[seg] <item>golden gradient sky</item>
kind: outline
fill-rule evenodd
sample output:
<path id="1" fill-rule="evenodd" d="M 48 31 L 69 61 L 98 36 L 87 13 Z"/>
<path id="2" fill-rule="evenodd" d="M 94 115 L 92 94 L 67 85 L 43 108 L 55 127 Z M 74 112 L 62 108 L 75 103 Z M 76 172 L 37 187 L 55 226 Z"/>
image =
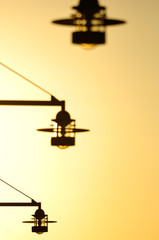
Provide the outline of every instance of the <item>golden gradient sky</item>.
<path id="1" fill-rule="evenodd" d="M 159 72 L 158 68 L 159 52 L 159 19 L 158 15 L 159 5 L 158 0 L 133 1 L 127 0 L 113 1 L 100 1 L 101 5 L 107 6 L 108 17 L 125 19 L 128 23 L 126 25 L 107 28 L 107 44 L 90 51 L 71 45 L 71 32 L 73 28 L 51 25 L 50 20 L 67 17 L 72 13 L 71 6 L 77 5 L 78 1 L 68 0 L 1 0 L 0 21 L 1 36 L 0 41 L 0 61 L 14 69 L 50 92 L 60 100 L 66 100 L 66 108 L 77 121 L 77 126 L 91 129 L 89 133 L 76 135 L 76 146 L 63 151 L 50 145 L 51 134 L 35 132 L 37 128 L 47 127 L 60 109 L 55 107 L 13 107 L 0 106 L 1 117 L 0 122 L 0 159 L 1 163 L 0 177 L 41 203 L 50 220 L 58 220 L 57 224 L 49 224 L 49 232 L 40 236 L 31 232 L 31 225 L 22 224 L 22 220 L 28 220 L 37 208 L 0 208 L 0 239 L 7 240 L 27 239 L 68 240 L 106 240 L 159 240 L 159 164 L 158 160 L 159 120 Z M 0 66 L 0 99 L 48 99 L 48 96 Z M 0 183 L 0 201 L 29 201 L 29 200 Z"/>

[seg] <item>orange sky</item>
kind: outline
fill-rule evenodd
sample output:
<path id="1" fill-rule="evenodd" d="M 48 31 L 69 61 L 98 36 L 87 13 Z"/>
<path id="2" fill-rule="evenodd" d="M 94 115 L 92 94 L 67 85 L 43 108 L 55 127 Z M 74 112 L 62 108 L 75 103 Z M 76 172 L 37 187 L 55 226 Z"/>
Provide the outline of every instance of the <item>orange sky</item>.
<path id="1" fill-rule="evenodd" d="M 159 45 L 158 12 L 159 4 L 157 0 L 145 1 L 100 1 L 101 5 L 107 6 L 107 13 L 108 17 L 124 19 L 128 21 L 127 25 L 107 28 L 107 44 L 89 51 L 71 44 L 71 32 L 73 28 L 57 26 L 50 24 L 51 20 L 66 17 L 73 13 L 70 7 L 79 2 L 69 0 L 65 1 L 9 0 L 1 0 L 1 42 L 0 47 L 1 57 L 0 62 L 4 63 L 50 92 L 60 100 L 66 100 L 66 108 L 77 121 L 77 127 L 88 128 L 92 131 L 76 135 L 76 146 L 63 150 L 50 146 L 51 134 L 36 132 L 37 128 L 49 127 L 50 121 L 60 109 L 49 107 L 0 107 L 1 111 L 0 127 L 1 137 L 0 151 L 1 167 L 0 177 L 38 201 L 42 201 L 42 206 L 51 220 L 57 220 L 58 224 L 50 224 L 48 233 L 39 236 L 31 232 L 31 225 L 22 224 L 22 221 L 30 219 L 36 208 L 0 208 L 1 222 L 0 240 L 39 238 L 50 240 L 75 239 L 108 240 L 159 240 L 158 225 L 159 180 L 158 145 L 159 130 L 158 126 L 159 118 L 158 107 L 159 103 L 158 62 Z M 35 99 L 48 99 L 48 96 L 0 66 L 0 98 Z M 0 183 L 0 201 L 25 201 L 29 200 Z"/>

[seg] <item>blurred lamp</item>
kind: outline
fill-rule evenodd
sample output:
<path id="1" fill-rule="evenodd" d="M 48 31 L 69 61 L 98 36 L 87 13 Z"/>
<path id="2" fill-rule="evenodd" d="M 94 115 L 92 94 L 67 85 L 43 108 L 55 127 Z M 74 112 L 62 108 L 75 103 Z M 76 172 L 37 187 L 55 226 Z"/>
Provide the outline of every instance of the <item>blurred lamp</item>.
<path id="1" fill-rule="evenodd" d="M 85 48 L 90 49 L 97 45 L 100 45 L 105 43 L 106 42 L 105 31 L 105 27 L 108 26 L 122 24 L 126 22 L 122 20 L 112 19 L 108 19 L 106 16 L 105 11 L 105 7 L 99 5 L 97 0 L 80 0 L 79 5 L 72 8 L 76 10 L 76 14 L 72 15 L 71 18 L 51 21 L 53 22 L 52 23 L 63 25 L 74 26 L 76 26 L 76 31 L 73 32 L 72 37 L 72 43 L 75 44 L 83 46 Z"/>

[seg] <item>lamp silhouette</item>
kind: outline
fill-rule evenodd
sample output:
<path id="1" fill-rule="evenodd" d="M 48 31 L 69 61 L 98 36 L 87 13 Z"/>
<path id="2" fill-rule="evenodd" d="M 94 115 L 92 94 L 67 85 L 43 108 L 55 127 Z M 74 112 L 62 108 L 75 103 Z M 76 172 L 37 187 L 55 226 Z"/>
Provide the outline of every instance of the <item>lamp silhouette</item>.
<path id="1" fill-rule="evenodd" d="M 121 24 L 125 23 L 125 21 L 116 19 L 110 19 L 106 17 L 105 11 L 105 7 L 99 5 L 97 0 L 80 0 L 79 5 L 72 8 L 78 12 L 67 19 L 53 20 L 52 23 L 63 25 L 74 26 L 76 26 L 76 31 L 73 32 L 72 37 L 72 43 L 74 44 L 78 44 L 84 47 L 85 48 L 90 49 L 95 46 L 98 45 L 104 44 L 106 42 L 105 31 L 105 27 L 108 26 Z"/>
<path id="2" fill-rule="evenodd" d="M 84 132 L 89 130 L 81 129 L 76 129 L 75 126 L 75 120 L 71 120 L 70 115 L 69 113 L 65 111 L 65 101 L 60 101 L 56 98 L 50 93 L 44 89 L 40 87 L 25 77 L 15 71 L 9 67 L 2 63 L 0 63 L 1 65 L 30 83 L 35 86 L 39 88 L 46 93 L 50 95 L 51 98 L 50 101 L 43 101 L 23 100 L 0 100 L 0 105 L 9 105 L 16 106 L 14 105 L 23 106 L 59 106 L 61 107 L 61 111 L 57 114 L 56 119 L 54 120 L 57 124 L 57 128 L 45 129 L 38 129 L 38 131 L 52 132 L 56 133 L 56 137 L 52 137 L 51 141 L 51 145 L 53 146 L 57 146 L 62 149 L 67 147 L 68 146 L 74 146 L 75 144 L 75 133 L 78 132 Z"/>
<path id="3" fill-rule="evenodd" d="M 34 217 L 32 221 L 23 221 L 23 223 L 32 223 L 35 225 L 33 226 L 32 227 L 32 232 L 36 232 L 37 234 L 41 234 L 45 232 L 48 232 L 48 223 L 55 223 L 58 221 L 48 221 L 48 215 L 46 215 L 44 211 L 43 211 L 40 206 L 36 211 L 34 215 L 31 215 Z"/>
<path id="4" fill-rule="evenodd" d="M 76 128 L 75 120 L 71 118 L 69 113 L 63 109 L 62 111 L 58 112 L 55 119 L 52 119 L 52 120 L 56 125 L 55 127 L 49 128 L 37 129 L 37 131 L 48 132 L 52 132 L 56 135 L 51 138 L 51 145 L 53 146 L 57 146 L 61 149 L 64 149 L 68 147 L 69 146 L 74 146 L 75 144 L 75 133 L 90 131 L 88 129 L 84 129 Z"/>
<path id="5" fill-rule="evenodd" d="M 35 206 L 38 207 L 38 208 L 33 216 L 34 217 L 33 221 L 23 221 L 23 223 L 34 223 L 34 226 L 32 228 L 32 232 L 36 232 L 37 234 L 41 234 L 45 232 L 48 232 L 48 223 L 55 223 L 58 221 L 48 221 L 48 215 L 45 215 L 44 211 L 41 208 L 41 202 L 37 202 L 27 195 L 20 191 L 16 188 L 4 181 L 5 180 L 0 179 L 0 181 L 1 181 L 9 186 L 20 193 L 27 197 L 31 199 L 31 202 L 0 202 L 0 207 L 21 207 L 19 206 L 26 207 L 31 207 Z"/>

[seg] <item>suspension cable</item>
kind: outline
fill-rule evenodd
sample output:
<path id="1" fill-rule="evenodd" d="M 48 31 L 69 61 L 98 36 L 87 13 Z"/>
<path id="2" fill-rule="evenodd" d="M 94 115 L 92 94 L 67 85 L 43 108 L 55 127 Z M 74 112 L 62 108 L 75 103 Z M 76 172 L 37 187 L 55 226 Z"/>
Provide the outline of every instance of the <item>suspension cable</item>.
<path id="1" fill-rule="evenodd" d="M 1 65 L 10 71 L 22 78 L 36 87 L 43 91 L 51 96 L 52 96 L 52 94 L 38 85 L 33 82 L 19 73 L 12 69 L 6 65 L 4 63 L 0 62 Z"/>
<path id="2" fill-rule="evenodd" d="M 5 180 L 0 179 L 0 181 L 1 181 L 7 185 L 20 193 L 29 198 L 32 200 L 34 200 L 32 198 L 27 195 L 16 188 L 4 181 Z"/>

